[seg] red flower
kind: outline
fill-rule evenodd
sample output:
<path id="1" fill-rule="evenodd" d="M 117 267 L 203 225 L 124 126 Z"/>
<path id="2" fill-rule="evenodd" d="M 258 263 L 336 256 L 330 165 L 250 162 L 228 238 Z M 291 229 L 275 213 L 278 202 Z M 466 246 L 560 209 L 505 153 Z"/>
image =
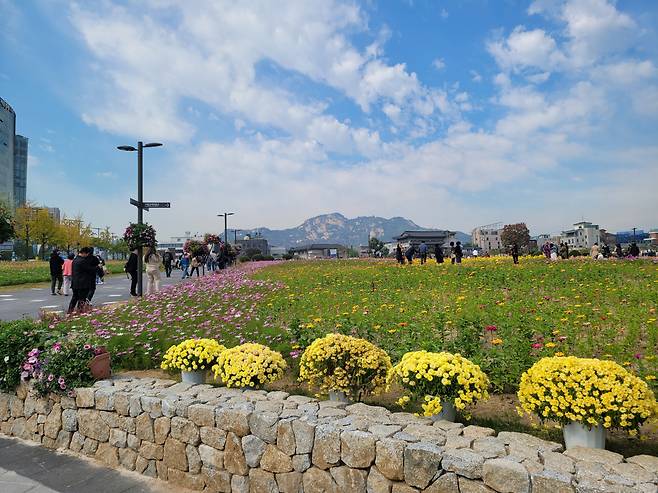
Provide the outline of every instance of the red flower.
<path id="1" fill-rule="evenodd" d="M 497 327 L 494 325 L 487 325 L 485 328 L 485 330 L 489 332 L 493 332 L 497 331 Z"/>

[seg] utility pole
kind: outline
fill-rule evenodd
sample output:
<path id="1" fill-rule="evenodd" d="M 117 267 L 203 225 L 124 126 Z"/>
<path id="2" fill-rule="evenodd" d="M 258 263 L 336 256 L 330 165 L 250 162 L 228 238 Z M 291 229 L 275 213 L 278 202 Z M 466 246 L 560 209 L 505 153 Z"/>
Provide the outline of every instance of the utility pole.
<path id="1" fill-rule="evenodd" d="M 636 239 L 636 229 L 638 228 L 634 227 L 632 228 L 633 230 L 633 240 L 635 243 Z"/>
<path id="2" fill-rule="evenodd" d="M 237 232 L 242 230 L 234 229 L 234 244 L 237 244 Z"/>
<path id="3" fill-rule="evenodd" d="M 227 222 L 228 216 L 233 215 L 235 214 L 232 212 L 225 212 L 221 214 L 216 215 L 219 217 L 224 217 L 224 241 L 229 244 L 228 233 Z"/>

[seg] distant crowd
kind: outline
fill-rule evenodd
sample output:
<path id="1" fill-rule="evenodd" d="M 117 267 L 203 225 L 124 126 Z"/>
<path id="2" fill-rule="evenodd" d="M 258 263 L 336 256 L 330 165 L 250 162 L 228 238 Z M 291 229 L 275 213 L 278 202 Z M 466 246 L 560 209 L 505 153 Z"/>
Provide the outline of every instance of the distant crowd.
<path id="1" fill-rule="evenodd" d="M 636 242 L 631 243 L 625 251 L 619 242 L 617 243 L 613 252 L 608 244 L 599 245 L 597 241 L 590 249 L 590 256 L 594 259 L 602 259 L 614 257 L 618 258 L 633 257 L 640 257 L 640 250 Z M 551 242 L 547 242 L 542 246 L 541 250 L 545 257 L 552 260 L 567 259 L 571 256 L 568 244 L 562 242 L 558 245 Z"/>

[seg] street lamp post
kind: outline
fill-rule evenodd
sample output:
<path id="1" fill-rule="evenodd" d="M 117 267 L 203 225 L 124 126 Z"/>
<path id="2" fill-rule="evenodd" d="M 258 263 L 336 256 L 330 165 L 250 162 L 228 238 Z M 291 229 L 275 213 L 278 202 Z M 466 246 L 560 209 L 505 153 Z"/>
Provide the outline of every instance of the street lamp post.
<path id="1" fill-rule="evenodd" d="M 234 244 L 237 244 L 237 232 L 241 231 L 242 230 L 234 229 Z"/>
<path id="2" fill-rule="evenodd" d="M 224 217 L 224 227 L 225 231 L 224 232 L 224 238 L 226 243 L 229 243 L 228 236 L 227 220 L 228 216 L 234 215 L 234 213 L 232 212 L 225 212 L 221 214 L 216 215 L 219 217 Z"/>
<path id="3" fill-rule="evenodd" d="M 117 146 L 119 150 L 132 152 L 137 151 L 138 168 L 137 173 L 137 207 L 138 223 L 139 225 L 143 224 L 143 212 L 144 208 L 143 195 L 143 149 L 145 148 L 162 146 L 162 143 L 148 143 L 144 145 L 142 141 L 139 141 L 137 147 L 129 146 Z M 139 296 L 142 296 L 143 292 L 143 275 L 142 271 L 143 265 L 143 253 L 141 245 L 138 249 L 138 283 L 137 290 Z"/>

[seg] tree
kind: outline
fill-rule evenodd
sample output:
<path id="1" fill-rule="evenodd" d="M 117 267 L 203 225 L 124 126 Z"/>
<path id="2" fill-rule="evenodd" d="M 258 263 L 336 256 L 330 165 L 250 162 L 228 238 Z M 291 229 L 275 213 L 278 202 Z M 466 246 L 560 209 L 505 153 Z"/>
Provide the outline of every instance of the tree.
<path id="1" fill-rule="evenodd" d="M 10 208 L 4 204 L 0 202 L 0 243 L 3 243 L 14 237 L 15 233 L 14 228 L 14 224 Z"/>
<path id="2" fill-rule="evenodd" d="M 372 254 L 377 255 L 381 252 L 383 253 L 382 251 L 385 247 L 383 242 L 377 238 L 376 237 L 373 237 L 369 238 L 369 250 Z"/>
<path id="3" fill-rule="evenodd" d="M 82 214 L 72 218 L 63 217 L 59 225 L 57 243 L 66 249 L 68 253 L 72 249 L 78 249 L 83 246 L 87 246 L 91 245 L 92 239 L 92 233 L 90 225 L 84 225 Z"/>
<path id="4" fill-rule="evenodd" d="M 32 242 L 34 238 L 34 219 L 35 207 L 29 203 L 16 209 L 14 220 L 15 237 L 25 243 L 25 259 L 28 260 L 30 258 Z"/>
<path id="5" fill-rule="evenodd" d="M 520 248 L 525 247 L 529 244 L 530 238 L 529 231 L 525 223 L 517 223 L 513 224 L 505 225 L 501 233 L 501 242 L 504 247 L 510 246 L 515 244 Z"/>

